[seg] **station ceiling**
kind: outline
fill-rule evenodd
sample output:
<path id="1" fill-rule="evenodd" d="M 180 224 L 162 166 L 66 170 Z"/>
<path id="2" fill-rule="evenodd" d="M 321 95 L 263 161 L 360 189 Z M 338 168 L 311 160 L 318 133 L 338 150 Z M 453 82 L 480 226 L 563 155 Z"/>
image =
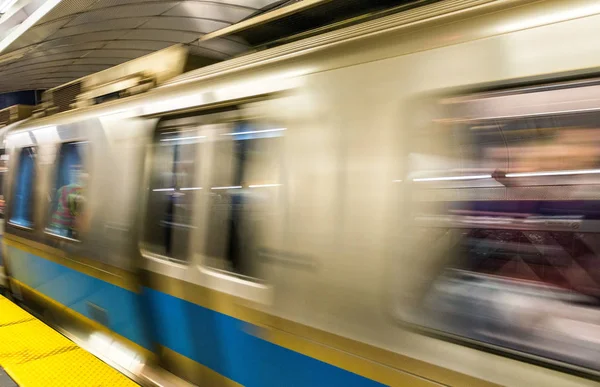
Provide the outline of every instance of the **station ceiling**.
<path id="1" fill-rule="evenodd" d="M 240 37 L 229 36 L 203 41 L 198 40 L 204 35 L 238 22 L 262 8 L 278 2 L 277 0 L 125 0 L 62 0 L 0 53 L 0 93 L 22 90 L 48 89 L 178 43 L 189 44 L 192 54 L 213 59 L 223 60 L 248 50 L 250 46 Z"/>

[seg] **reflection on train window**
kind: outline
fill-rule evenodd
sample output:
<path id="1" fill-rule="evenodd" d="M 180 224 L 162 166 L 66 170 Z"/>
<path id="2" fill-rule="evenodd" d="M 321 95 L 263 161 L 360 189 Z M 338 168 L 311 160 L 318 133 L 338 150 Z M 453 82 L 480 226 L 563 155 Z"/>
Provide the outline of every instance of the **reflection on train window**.
<path id="1" fill-rule="evenodd" d="M 34 147 L 27 147 L 21 149 L 18 160 L 18 164 L 16 173 L 12 211 L 10 222 L 17 225 L 25 227 L 33 227 L 33 201 L 35 170 L 35 159 L 36 151 Z"/>
<path id="2" fill-rule="evenodd" d="M 450 248 L 450 255 L 456 259 L 435 282 L 425 299 L 423 306 L 427 324 L 432 328 L 492 344 L 594 369 L 600 369 L 600 277 L 600 234 L 593 234 L 553 231 L 501 230 L 475 228 L 455 230 L 457 243 Z"/>
<path id="3" fill-rule="evenodd" d="M 418 310 L 413 316 L 419 324 L 435 330 L 494 346 L 600 371 L 600 125 L 600 113 L 577 108 L 580 101 L 568 99 L 570 89 L 559 89 L 566 93 L 564 98 L 555 94 L 552 98 L 523 93 L 528 98 L 511 101 L 512 96 L 504 92 L 499 98 L 484 96 L 486 108 L 475 98 L 444 103 L 444 117 L 416 133 L 416 143 L 411 148 L 410 165 L 411 195 L 410 210 L 414 215 L 416 229 L 424 231 L 423 246 L 437 246 L 435 277 L 422 294 Z M 561 114 L 543 114 L 544 104 L 551 100 L 546 109 L 561 110 Z"/>
<path id="4" fill-rule="evenodd" d="M 175 131 L 158 131 L 155 139 L 152 171 L 145 228 L 144 247 L 148 252 L 179 261 L 187 261 L 189 257 L 190 238 L 196 227 L 192 219 L 194 199 L 202 188 L 195 183 L 199 181 L 195 175 L 197 154 L 204 137 L 199 135 L 196 129 L 182 129 Z"/>
<path id="5" fill-rule="evenodd" d="M 257 277 L 256 265 L 260 246 L 260 234 L 268 217 L 268 207 L 273 200 L 281 183 L 279 151 L 280 138 L 286 129 L 277 127 L 259 128 L 247 123 L 238 123 L 232 131 L 220 134 L 220 141 L 215 142 L 213 154 L 213 164 L 209 197 L 208 222 L 205 254 L 208 258 L 208 265 L 244 276 Z"/>
<path id="6" fill-rule="evenodd" d="M 61 145 L 56 163 L 57 167 L 53 189 L 51 192 L 52 200 L 50 207 L 49 219 L 49 223 L 46 231 L 52 234 L 73 239 L 78 239 L 87 226 L 87 219 L 85 209 L 85 191 L 88 179 L 88 175 L 83 166 L 83 157 L 87 144 L 84 142 L 73 142 L 71 143 L 65 143 Z"/>

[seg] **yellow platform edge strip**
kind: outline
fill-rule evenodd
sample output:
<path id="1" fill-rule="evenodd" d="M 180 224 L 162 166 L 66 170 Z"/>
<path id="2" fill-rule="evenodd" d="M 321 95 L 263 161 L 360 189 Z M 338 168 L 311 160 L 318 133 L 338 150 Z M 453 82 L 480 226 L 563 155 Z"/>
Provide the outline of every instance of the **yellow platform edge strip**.
<path id="1" fill-rule="evenodd" d="M 63 387 L 87 385 L 126 386 L 137 386 L 133 381 L 106 364 L 4 297 L 0 296 L 0 364 L 11 378 L 21 387 Z"/>

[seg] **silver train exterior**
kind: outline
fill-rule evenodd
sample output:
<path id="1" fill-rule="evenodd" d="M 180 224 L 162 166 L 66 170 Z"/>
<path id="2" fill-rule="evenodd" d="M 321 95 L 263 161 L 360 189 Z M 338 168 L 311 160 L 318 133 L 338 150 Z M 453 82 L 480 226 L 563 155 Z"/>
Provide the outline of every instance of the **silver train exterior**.
<path id="1" fill-rule="evenodd" d="M 600 371 L 597 308 L 589 298 L 573 301 L 542 281 L 525 286 L 511 275 L 484 273 L 461 266 L 453 248 L 462 237 L 452 229 L 499 229 L 544 231 L 549 223 L 559 233 L 570 227 L 594 236 L 594 222 L 580 215 L 547 219 L 534 210 L 525 215 L 516 210 L 475 208 L 474 202 L 596 200 L 594 169 L 585 164 L 559 168 L 564 171 L 586 171 L 586 178 L 553 185 L 530 176 L 529 185 L 506 183 L 517 172 L 487 165 L 497 157 L 510 164 L 506 149 L 500 156 L 471 156 L 484 140 L 456 140 L 479 130 L 500 130 L 505 121 L 592 112 L 600 107 L 593 78 L 600 64 L 600 2 L 588 0 L 502 1 L 473 0 L 440 2 L 331 33 L 249 55 L 187 73 L 146 94 L 21 123 L 6 137 L 11 159 L 7 196 L 6 259 L 13 293 L 75 337 L 91 337 L 102 331 L 149 362 L 153 359 L 181 378 L 202 385 L 505 385 L 594 386 Z M 49 232 L 64 142 L 81 144 L 79 168 L 85 171 L 83 206 L 87 222 L 76 235 Z M 35 158 L 30 226 L 12 222 L 22 149 L 31 149 Z M 569 310 L 566 329 L 530 323 L 554 317 L 552 308 Z M 542 314 L 530 302 L 551 299 Z M 562 125 L 559 120 L 547 125 L 586 126 L 583 119 Z M 469 288 L 467 277 L 485 278 Z M 461 207 L 448 212 L 449 203 Z"/>

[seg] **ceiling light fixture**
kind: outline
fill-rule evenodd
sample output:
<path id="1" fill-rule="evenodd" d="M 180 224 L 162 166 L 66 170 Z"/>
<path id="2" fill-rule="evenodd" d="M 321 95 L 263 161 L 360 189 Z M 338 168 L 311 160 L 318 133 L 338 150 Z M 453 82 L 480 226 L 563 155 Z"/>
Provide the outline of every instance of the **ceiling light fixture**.
<path id="1" fill-rule="evenodd" d="M 3 51 L 19 37 L 30 28 L 38 21 L 49 12 L 57 5 L 63 0 L 47 0 L 38 8 L 26 19 L 10 32 L 0 43 L 0 52 Z M 6 5 L 4 2 L 2 4 Z"/>

